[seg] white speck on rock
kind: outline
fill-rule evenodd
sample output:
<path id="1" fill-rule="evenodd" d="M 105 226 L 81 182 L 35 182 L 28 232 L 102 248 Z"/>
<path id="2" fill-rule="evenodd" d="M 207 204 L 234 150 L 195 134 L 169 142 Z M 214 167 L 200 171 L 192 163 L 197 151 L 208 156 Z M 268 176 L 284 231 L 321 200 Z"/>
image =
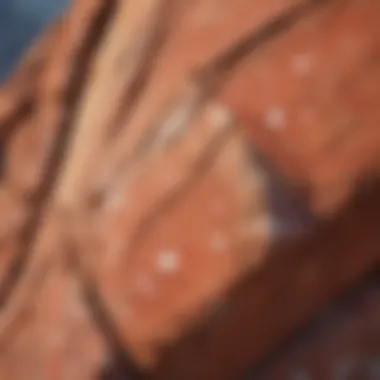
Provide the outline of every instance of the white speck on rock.
<path id="1" fill-rule="evenodd" d="M 178 251 L 174 250 L 164 250 L 159 252 L 157 257 L 156 266 L 159 271 L 163 273 L 170 274 L 177 272 L 179 268 L 180 264 L 180 255 Z"/>
<path id="2" fill-rule="evenodd" d="M 185 108 L 178 108 L 173 111 L 166 120 L 163 125 L 161 131 L 160 139 L 163 141 L 169 140 L 173 135 L 176 135 L 184 124 L 187 116 L 187 109 Z"/>
<path id="3" fill-rule="evenodd" d="M 159 133 L 155 140 L 155 146 L 161 146 L 165 145 L 171 141 L 179 136 L 189 126 L 189 122 L 193 113 L 197 98 L 198 94 L 198 88 L 191 85 L 184 94 L 184 97 L 178 99 L 178 104 L 164 120 Z"/>
<path id="4" fill-rule="evenodd" d="M 268 128 L 272 130 L 278 131 L 279 130 L 284 129 L 286 119 L 284 110 L 280 108 L 271 108 L 269 109 L 268 109 L 265 116 Z"/>

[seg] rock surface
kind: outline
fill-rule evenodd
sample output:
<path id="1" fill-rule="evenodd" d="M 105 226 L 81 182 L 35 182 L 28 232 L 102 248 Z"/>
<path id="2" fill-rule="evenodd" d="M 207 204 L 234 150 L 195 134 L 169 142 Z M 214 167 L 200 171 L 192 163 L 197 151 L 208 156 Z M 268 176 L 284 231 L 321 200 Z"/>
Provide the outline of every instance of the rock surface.
<path id="1" fill-rule="evenodd" d="M 3 240 L 0 291 L 0 377 L 15 379 L 91 379 L 141 375 L 159 379 L 234 379 L 251 364 L 257 365 L 340 294 L 352 288 L 378 266 L 380 250 L 377 227 L 380 222 L 379 184 L 377 180 L 380 146 L 378 95 L 380 89 L 378 17 L 380 3 L 374 0 L 288 1 L 174 1 L 142 0 L 138 2 L 77 0 L 66 14 L 40 39 L 0 90 L 0 135 L 5 154 L 0 196 L 9 201 L 7 217 L 0 225 Z"/>

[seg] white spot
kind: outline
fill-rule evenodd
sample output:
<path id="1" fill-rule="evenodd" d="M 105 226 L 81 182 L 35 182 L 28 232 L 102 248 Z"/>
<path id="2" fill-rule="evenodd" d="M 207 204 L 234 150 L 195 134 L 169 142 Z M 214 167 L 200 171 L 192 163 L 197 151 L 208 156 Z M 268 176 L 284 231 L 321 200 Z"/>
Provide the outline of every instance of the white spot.
<path id="1" fill-rule="evenodd" d="M 280 130 L 284 128 L 285 126 L 285 113 L 283 109 L 279 108 L 272 108 L 266 111 L 266 119 L 268 126 L 269 129 L 274 130 Z"/>
<path id="2" fill-rule="evenodd" d="M 304 76 L 309 74 L 311 70 L 311 59 L 309 55 L 307 54 L 298 54 L 293 57 L 292 61 L 292 65 L 293 69 L 296 74 Z"/>
<path id="3" fill-rule="evenodd" d="M 213 126 L 217 128 L 217 129 L 226 127 L 227 126 L 231 123 L 232 119 L 232 115 L 231 114 L 226 108 L 219 105 L 214 105 L 209 108 L 209 114 L 210 120 Z"/>
<path id="4" fill-rule="evenodd" d="M 188 111 L 187 109 L 183 107 L 184 108 L 178 108 L 174 110 L 166 120 L 163 125 L 159 138 L 163 141 L 164 141 L 168 140 L 179 132 L 184 124 L 188 116 Z"/>
<path id="5" fill-rule="evenodd" d="M 226 251 L 228 244 L 226 237 L 220 232 L 216 232 L 218 233 L 214 233 L 211 239 L 210 244 L 211 248 L 215 251 L 217 252 L 221 252 Z"/>
<path id="6" fill-rule="evenodd" d="M 168 143 L 179 136 L 183 131 L 187 129 L 190 120 L 197 102 L 198 88 L 191 84 L 186 90 L 182 97 L 178 99 L 178 104 L 170 113 L 164 121 L 161 128 L 159 133 L 155 141 L 156 146 L 161 146 Z"/>
<path id="7" fill-rule="evenodd" d="M 172 250 L 165 250 L 158 253 L 156 265 L 158 270 L 163 273 L 171 274 L 176 272 L 179 268 L 180 264 L 180 256 L 178 251 Z"/>

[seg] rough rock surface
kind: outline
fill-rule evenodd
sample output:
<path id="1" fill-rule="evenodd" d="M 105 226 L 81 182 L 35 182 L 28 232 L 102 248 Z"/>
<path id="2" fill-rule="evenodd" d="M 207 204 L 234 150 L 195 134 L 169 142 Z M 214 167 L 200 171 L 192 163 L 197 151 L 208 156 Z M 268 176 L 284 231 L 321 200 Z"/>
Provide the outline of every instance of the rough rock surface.
<path id="1" fill-rule="evenodd" d="M 378 96 L 380 90 L 378 17 L 380 2 L 373 0 L 297 0 L 236 1 L 142 0 L 138 2 L 78 0 L 36 44 L 0 91 L 0 135 L 4 156 L 0 203 L 9 209 L 1 221 L 2 257 L 0 292 L 0 379 L 93 379 L 116 376 L 144 376 L 161 379 L 235 379 L 250 363 L 256 365 L 339 294 L 353 287 L 378 265 L 380 209 L 377 179 L 380 142 Z"/>

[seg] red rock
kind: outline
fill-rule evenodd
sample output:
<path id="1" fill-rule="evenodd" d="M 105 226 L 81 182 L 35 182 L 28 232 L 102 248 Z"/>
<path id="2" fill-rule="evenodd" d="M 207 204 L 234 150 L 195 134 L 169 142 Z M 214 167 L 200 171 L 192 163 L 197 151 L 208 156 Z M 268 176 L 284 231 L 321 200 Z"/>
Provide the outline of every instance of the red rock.
<path id="1" fill-rule="evenodd" d="M 245 0 L 159 3 L 152 0 L 136 3 L 107 3 L 83 0 L 77 1 L 60 26 L 55 48 L 45 56 L 44 69 L 37 81 L 34 108 L 7 134 L 3 185 L 17 201 L 10 210 L 27 225 L 37 227 L 27 242 L 29 257 L 0 312 L 0 326 L 9 326 L 10 335 L 0 330 L 0 377 L 23 380 L 29 373 L 42 379 L 61 378 L 95 379 L 108 357 L 124 369 L 132 363 L 156 379 L 233 379 L 250 364 L 256 365 L 337 296 L 358 283 L 378 262 L 379 242 L 377 236 L 379 215 L 378 186 L 364 187 L 377 174 L 380 144 L 377 59 L 380 43 L 377 32 L 378 2 L 345 0 L 303 2 L 275 0 L 260 3 Z M 137 20 L 132 31 L 124 21 L 130 13 L 150 25 L 142 37 Z M 16 101 L 6 87 L 0 98 L 0 111 Z M 20 235 L 10 235 L 9 248 L 23 242 Z M 246 37 L 257 36 L 241 50 L 233 51 Z M 14 368 L 16 359 L 24 359 L 26 369 Z M 21 257 L 4 245 L 4 256 Z M 30 220 L 29 213 L 39 213 L 40 218 Z M 56 164 L 46 173 L 48 163 Z M 134 73 L 130 78 L 123 67 Z"/>

